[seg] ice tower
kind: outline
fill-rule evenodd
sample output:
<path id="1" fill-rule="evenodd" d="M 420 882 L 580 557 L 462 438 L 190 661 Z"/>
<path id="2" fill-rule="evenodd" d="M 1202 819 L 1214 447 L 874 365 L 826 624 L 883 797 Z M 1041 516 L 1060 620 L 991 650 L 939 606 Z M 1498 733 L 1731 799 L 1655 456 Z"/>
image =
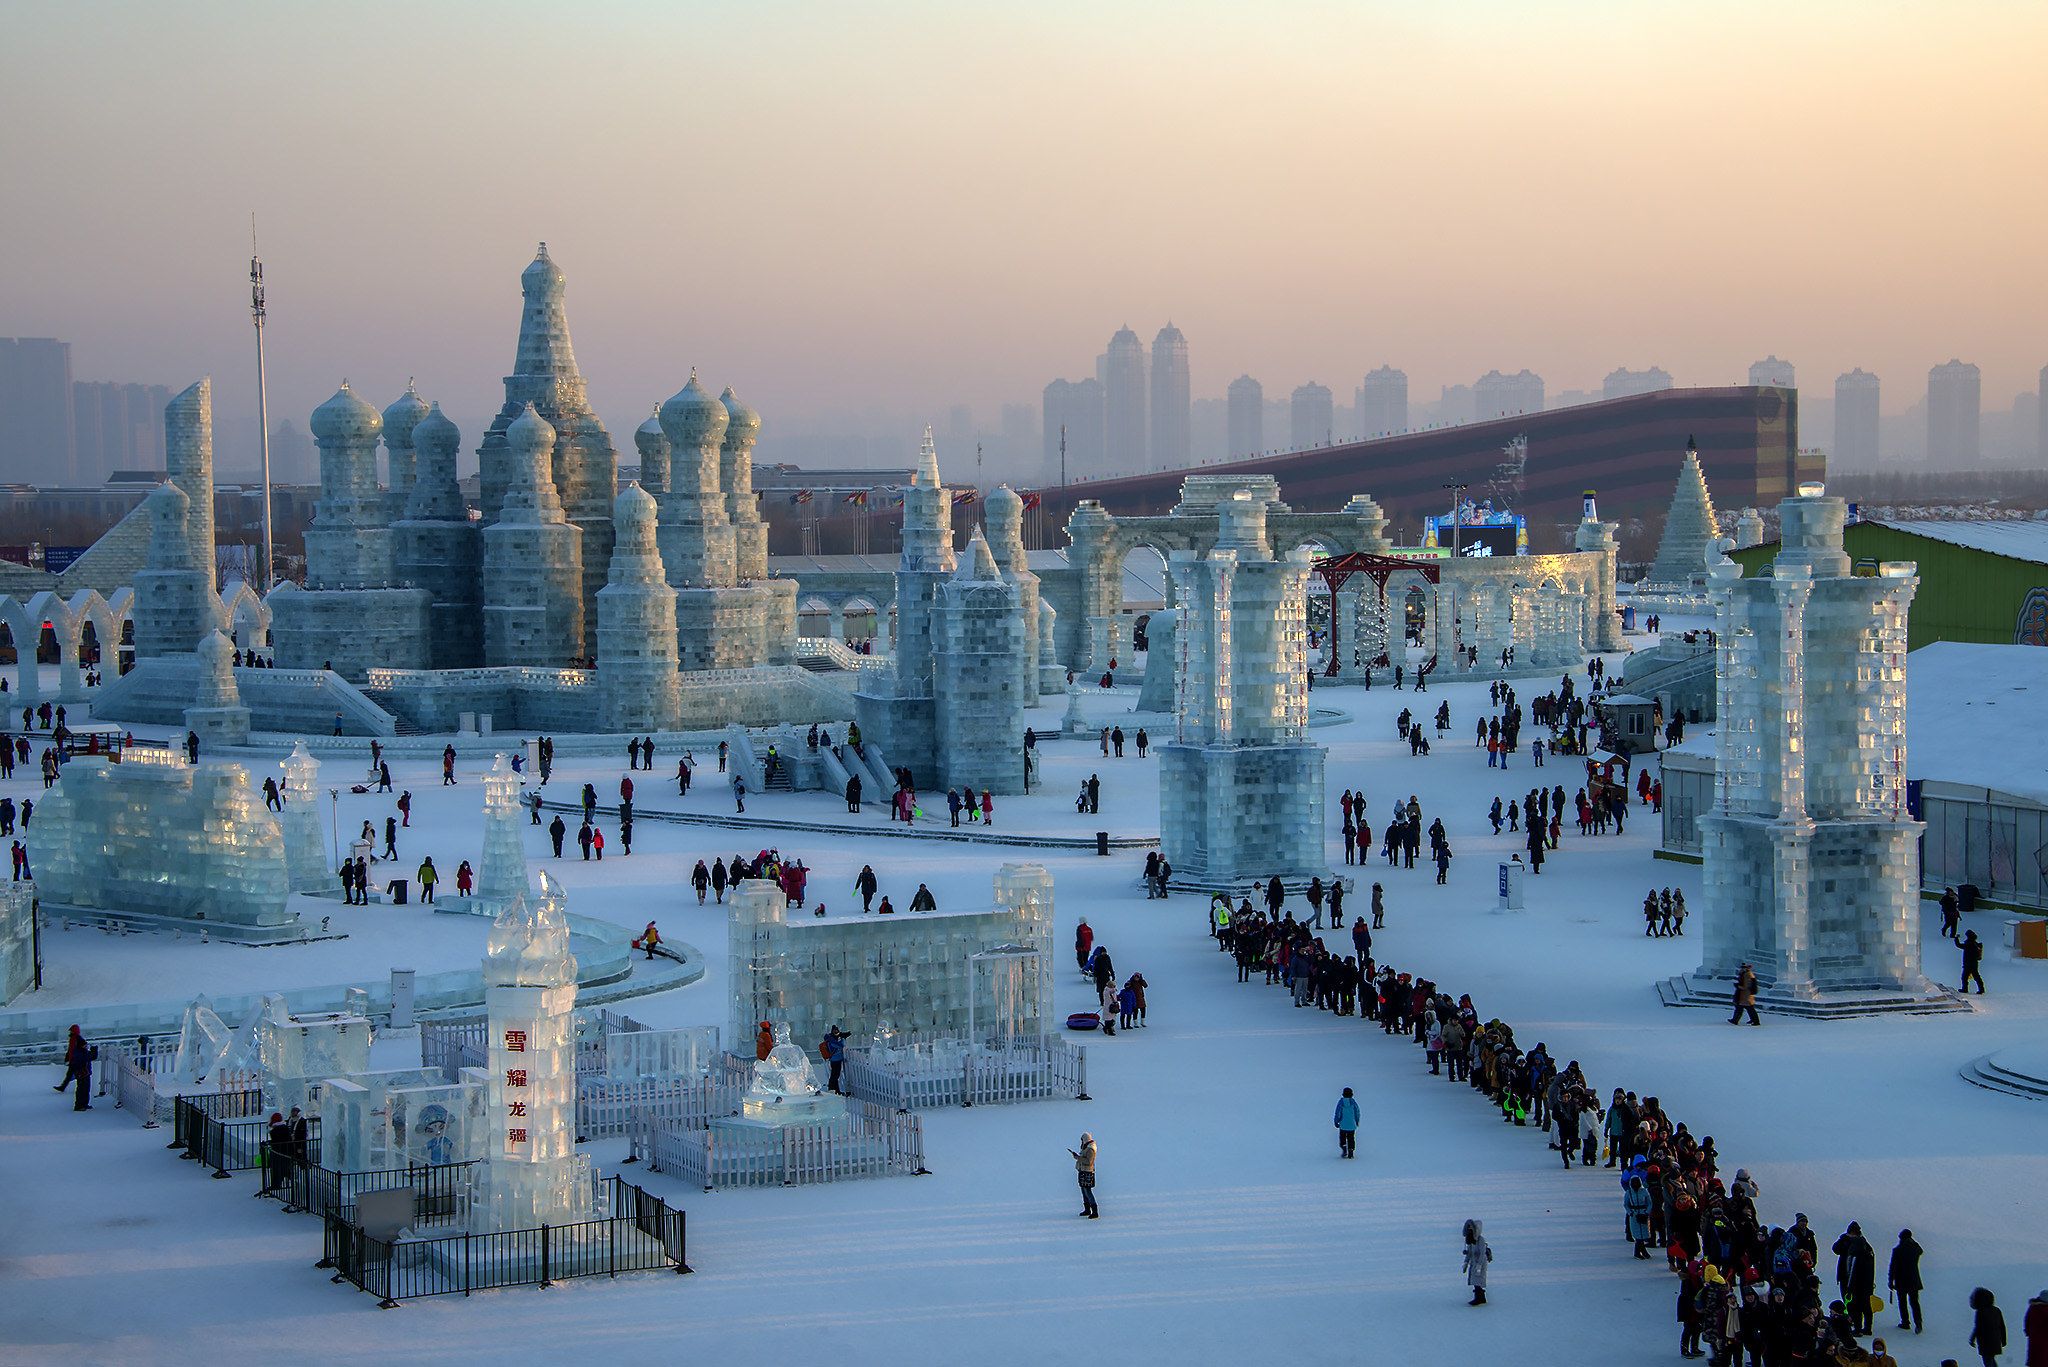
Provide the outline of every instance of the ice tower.
<path id="1" fill-rule="evenodd" d="M 538 899 L 521 893 L 491 924 L 483 966 L 489 1050 L 488 1116 L 491 1138 L 471 1182 L 470 1229 L 477 1233 L 556 1226 L 595 1218 L 591 1160 L 575 1151 L 575 1038 L 576 965 L 560 887 L 543 871 Z"/>
<path id="2" fill-rule="evenodd" d="M 473 668 L 483 663 L 482 602 L 483 543 L 480 529 L 471 520 L 455 474 L 460 431 L 435 403 L 413 428 L 414 474 L 401 520 L 392 525 L 395 569 L 399 581 L 428 593 L 430 601 L 429 665 L 436 669 Z"/>
<path id="3" fill-rule="evenodd" d="M 1771 568 L 1748 579 L 1724 555 L 1710 573 L 1717 618 L 1718 749 L 1713 809 L 1701 818 L 1704 888 L 1702 979 L 1728 980 L 1747 962 L 1765 983 L 1762 1004 L 1813 1015 L 1940 1001 L 1921 973 L 1916 843 L 1923 827 L 1906 813 L 1906 617 L 1918 583 L 1911 563 L 1885 563 L 1876 577 L 1853 576 L 1842 538 L 1847 505 L 1814 484 L 1781 503 L 1782 547 Z M 1726 984 L 1699 989 L 1726 1001 Z"/>
<path id="4" fill-rule="evenodd" d="M 669 484 L 671 456 L 671 445 L 660 424 L 660 405 L 656 405 L 653 414 L 635 430 L 634 438 L 640 464 L 639 486 L 658 500 L 666 494 Z"/>
<path id="5" fill-rule="evenodd" d="M 184 710 L 184 721 L 189 731 L 198 736 L 203 745 L 238 745 L 247 743 L 250 732 L 250 710 L 241 704 L 234 671 L 235 647 L 222 632 L 215 630 L 199 643 L 200 670 L 195 705 Z"/>
<path id="6" fill-rule="evenodd" d="M 1668 513 L 1656 559 L 1646 580 L 1651 583 L 1686 585 L 1705 572 L 1707 553 L 1720 534 L 1713 506 L 1700 463 L 1696 442 L 1689 438 L 1672 504 Z"/>
<path id="7" fill-rule="evenodd" d="M 557 441 L 555 431 L 529 403 L 503 433 L 509 479 L 496 521 L 483 529 L 484 552 L 483 615 L 485 661 L 488 665 L 567 666 L 583 655 L 583 601 L 580 591 L 581 531 L 567 520 L 548 467 Z"/>
<path id="8" fill-rule="evenodd" d="M 179 485 L 167 481 L 151 493 L 143 504 L 151 520 L 151 537 L 145 568 L 134 575 L 133 628 L 134 655 L 138 661 L 161 656 L 188 654 L 215 625 L 217 599 L 213 593 L 210 572 L 195 558 L 187 528 L 190 500 Z"/>
<path id="9" fill-rule="evenodd" d="M 519 776 L 512 768 L 506 755 L 500 753 L 483 779 L 483 809 L 485 826 L 475 901 L 476 914 L 498 918 L 531 896 L 528 870 L 521 834 L 522 816 L 519 805 Z"/>
<path id="10" fill-rule="evenodd" d="M 949 787 L 959 784 L 1006 794 L 1022 792 L 1024 711 L 1035 701 L 1035 657 L 1029 648 L 1019 586 L 1000 573 L 986 540 L 977 529 L 956 572 L 941 588 L 933 623 L 933 654 L 937 783 Z"/>
<path id="11" fill-rule="evenodd" d="M 656 502 L 636 484 L 629 484 L 618 496 L 613 519 L 617 537 L 607 586 L 597 596 L 598 685 L 601 729 L 610 732 L 655 732 L 676 728 L 679 720 L 679 698 L 676 591 L 667 584 L 656 542 Z"/>
<path id="12" fill-rule="evenodd" d="M 521 276 L 522 312 L 513 373 L 504 378 L 506 401 L 478 447 L 480 500 L 484 523 L 499 521 L 508 493 L 522 476 L 523 459 L 513 448 L 509 430 L 529 405 L 548 424 L 552 445 L 547 469 L 567 521 L 581 530 L 578 561 L 581 608 L 577 630 L 588 633 L 571 655 L 590 655 L 595 629 L 595 594 L 606 582 L 613 537 L 610 516 L 616 492 L 617 456 L 606 428 L 591 409 L 570 339 L 565 304 L 566 279 L 542 243 Z"/>
<path id="13" fill-rule="evenodd" d="M 1040 663 L 1045 654 L 1044 619 L 1039 579 L 1029 568 L 1028 554 L 1023 544 L 1022 521 L 1024 507 L 1022 498 L 1005 483 L 989 494 L 986 500 L 986 530 L 990 550 L 1006 582 L 1016 586 L 1025 625 L 1025 653 L 1019 664 L 1027 705 L 1035 703 L 1040 693 L 1058 691 L 1064 680 L 1057 670 L 1047 679 Z"/>
<path id="14" fill-rule="evenodd" d="M 1312 562 L 1305 546 L 1276 561 L 1267 545 L 1265 503 L 1243 490 L 1218 503 L 1219 534 L 1210 552 L 1173 551 L 1168 565 L 1178 606 L 1174 737 L 1160 751 L 1161 850 L 1173 865 L 1176 886 L 1240 889 L 1253 879 L 1303 880 L 1328 872 L 1323 833 L 1325 749 L 1308 741 L 1306 588 Z"/>
<path id="15" fill-rule="evenodd" d="M 941 484 L 934 442 L 927 427 L 911 484 L 904 489 L 900 562 L 895 574 L 896 634 L 889 669 L 862 673 L 855 709 L 864 738 L 880 744 L 893 763 L 910 768 L 920 787 L 935 782 L 939 771 L 933 623 L 942 587 L 956 570 L 949 491 Z"/>
<path id="16" fill-rule="evenodd" d="M 271 595 L 277 663 L 286 668 L 332 668 L 351 681 L 362 683 L 371 667 L 420 668 L 427 664 L 430 596 L 425 590 L 400 587 L 395 574 L 389 500 L 376 479 L 376 448 L 384 422 L 376 409 L 353 393 L 345 380 L 336 394 L 312 413 L 311 428 L 321 456 L 321 490 L 312 525 L 306 532 L 306 579 L 304 591 L 282 588 Z"/>
<path id="17" fill-rule="evenodd" d="M 296 893 L 322 893 L 331 895 L 334 889 L 327 830 L 321 820 L 319 806 L 319 762 L 307 751 L 304 740 L 298 740 L 283 763 L 282 808 L 277 817 L 282 833 L 290 892 Z"/>
<path id="18" fill-rule="evenodd" d="M 1586 610 L 1590 617 L 1583 640 L 1583 648 L 1596 651 L 1621 651 L 1629 648 L 1622 632 L 1614 591 L 1619 546 L 1615 534 L 1619 523 L 1600 521 L 1594 490 L 1585 490 L 1582 499 L 1582 519 L 1574 533 L 1574 550 L 1583 553 L 1596 553 L 1602 556 L 1602 568 L 1593 577 L 1588 589 Z"/>
<path id="19" fill-rule="evenodd" d="M 190 500 L 186 520 L 186 537 L 194 564 L 207 571 L 210 590 L 215 558 L 215 501 L 210 378 L 201 378 L 174 397 L 165 409 L 167 474 L 171 482 L 178 485 Z"/>
<path id="20" fill-rule="evenodd" d="M 417 476 L 417 459 L 415 449 L 415 430 L 431 411 L 410 380 L 405 392 L 382 412 L 383 440 L 386 452 L 388 516 L 394 520 L 403 517 Z"/>
<path id="21" fill-rule="evenodd" d="M 666 487 L 659 500 L 657 547 L 667 582 L 675 591 L 676 636 L 681 669 L 691 671 L 787 663 L 794 656 L 795 582 L 767 579 L 766 533 L 751 486 L 751 451 L 761 420 L 727 391 L 723 399 L 711 395 L 693 370 L 687 384 L 658 409 L 660 435 L 667 448 Z M 661 445 L 644 428 L 635 441 L 660 460 Z"/>

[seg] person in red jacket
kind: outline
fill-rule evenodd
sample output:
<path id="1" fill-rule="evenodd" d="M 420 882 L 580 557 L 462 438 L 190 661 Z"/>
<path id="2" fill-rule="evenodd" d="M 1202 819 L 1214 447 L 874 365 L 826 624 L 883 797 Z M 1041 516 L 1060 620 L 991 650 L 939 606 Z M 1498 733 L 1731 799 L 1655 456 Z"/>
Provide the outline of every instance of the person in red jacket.
<path id="1" fill-rule="evenodd" d="M 2023 1332 L 2026 1349 L 2025 1367 L 2048 1367 L 2048 1289 L 2043 1289 L 2029 1303 L 2023 1319 Z"/>
<path id="2" fill-rule="evenodd" d="M 1084 917 L 1080 921 L 1075 932 L 1075 950 L 1077 965 L 1085 969 L 1094 940 L 1094 933 Z"/>

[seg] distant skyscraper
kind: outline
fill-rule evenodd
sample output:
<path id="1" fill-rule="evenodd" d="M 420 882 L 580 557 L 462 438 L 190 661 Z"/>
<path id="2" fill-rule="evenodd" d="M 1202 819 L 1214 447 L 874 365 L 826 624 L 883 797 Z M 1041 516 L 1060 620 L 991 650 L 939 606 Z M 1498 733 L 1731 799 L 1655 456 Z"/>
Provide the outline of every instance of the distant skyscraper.
<path id="1" fill-rule="evenodd" d="M 168 387 L 78 380 L 72 387 L 76 482 L 83 484 L 98 484 L 117 471 L 163 470 L 165 462 L 163 411 L 170 401 Z"/>
<path id="2" fill-rule="evenodd" d="M 1794 366 L 1772 354 L 1750 365 L 1748 375 L 1748 385 L 1788 388 L 1796 387 Z"/>
<path id="3" fill-rule="evenodd" d="M 1359 434 L 1368 439 L 1405 432 L 1409 425 L 1408 400 L 1408 378 L 1402 371 L 1383 365 L 1366 375 L 1358 392 Z"/>
<path id="4" fill-rule="evenodd" d="M 1473 387 L 1469 385 L 1453 385 L 1442 387 L 1439 400 L 1430 414 L 1430 421 L 1443 426 L 1464 424 L 1473 421 L 1477 415 L 1477 406 Z"/>
<path id="5" fill-rule="evenodd" d="M 1263 450 L 1264 432 L 1264 393 L 1260 383 L 1248 375 L 1242 375 L 1227 387 L 1227 457 L 1233 459 L 1257 454 Z"/>
<path id="6" fill-rule="evenodd" d="M 1880 461 L 1880 382 L 1877 376 L 1859 368 L 1839 376 L 1835 384 L 1835 432 L 1832 458 L 1842 469 L 1867 471 L 1877 468 Z"/>
<path id="7" fill-rule="evenodd" d="M 1329 443 L 1334 437 L 1334 407 L 1332 391 L 1319 383 L 1312 381 L 1295 388 L 1291 397 L 1291 424 L 1292 446 L 1298 449 Z"/>
<path id="8" fill-rule="evenodd" d="M 1101 364 L 1101 377 L 1104 388 L 1107 458 L 1110 468 L 1121 473 L 1142 472 L 1148 469 L 1149 448 L 1147 439 L 1148 371 L 1145 347 L 1135 332 L 1126 325 L 1113 335 Z"/>
<path id="9" fill-rule="evenodd" d="M 1043 446 L 1045 458 L 1045 479 L 1048 484 L 1057 484 L 1062 476 L 1061 441 L 1065 441 L 1065 472 L 1068 478 L 1098 477 L 1104 473 L 1104 411 L 1103 386 L 1095 379 L 1075 381 L 1056 380 L 1045 387 L 1043 398 Z"/>
<path id="10" fill-rule="evenodd" d="M 2048 466 L 2048 366 L 2044 366 L 2038 378 L 2038 459 L 2044 466 Z"/>
<path id="11" fill-rule="evenodd" d="M 1191 400 L 1188 349 L 1184 335 L 1170 322 L 1156 334 L 1151 356 L 1150 391 L 1150 414 L 1151 470 L 1182 469 L 1191 464 Z"/>
<path id="12" fill-rule="evenodd" d="M 1618 368 L 1606 376 L 1603 382 L 1603 399 L 1613 399 L 1667 390 L 1674 387 L 1672 376 L 1660 367 L 1652 367 L 1642 371 L 1631 371 L 1624 367 Z"/>
<path id="13" fill-rule="evenodd" d="M 75 480 L 74 405 L 70 343 L 50 338 L 0 338 L 0 478 L 50 485 L 68 484 Z"/>
<path id="14" fill-rule="evenodd" d="M 1972 469 L 1980 462 L 1981 375 L 1978 366 L 1953 359 L 1948 363 L 1930 368 L 1927 401 L 1929 463 L 1939 468 Z"/>
<path id="15" fill-rule="evenodd" d="M 1473 386 L 1475 417 L 1480 421 L 1519 414 L 1542 412 L 1544 405 L 1544 384 L 1541 377 L 1525 368 L 1514 375 L 1506 375 L 1496 369 L 1479 379 Z"/>

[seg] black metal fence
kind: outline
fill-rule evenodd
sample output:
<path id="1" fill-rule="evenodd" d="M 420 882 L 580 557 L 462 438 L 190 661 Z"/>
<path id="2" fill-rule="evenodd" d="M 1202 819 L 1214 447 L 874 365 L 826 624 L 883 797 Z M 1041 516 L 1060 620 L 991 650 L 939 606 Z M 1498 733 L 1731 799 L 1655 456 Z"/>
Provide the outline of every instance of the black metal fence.
<path id="1" fill-rule="evenodd" d="M 466 1193 L 472 1161 L 441 1165 L 414 1165 L 396 1169 L 342 1173 L 319 1166 L 320 1143 L 316 1137 L 309 1144 L 306 1160 L 266 1152 L 264 1188 L 257 1194 L 280 1200 L 287 1211 L 306 1211 L 322 1217 L 353 1209 L 361 1192 L 408 1186 L 414 1191 L 416 1224 L 441 1224 L 460 1220 L 466 1212 Z"/>
<path id="2" fill-rule="evenodd" d="M 172 1111 L 173 1139 L 167 1148 L 184 1150 L 183 1156 L 207 1167 L 215 1178 L 225 1179 L 236 1172 L 265 1168 L 270 1158 L 268 1117 L 263 1113 L 260 1092 L 254 1089 L 175 1098 Z M 318 1117 L 308 1117 L 309 1150 L 316 1155 L 320 1121 Z"/>
<path id="3" fill-rule="evenodd" d="M 335 1268 L 334 1282 L 347 1282 L 378 1297 L 381 1308 L 415 1297 L 478 1291 L 520 1285 L 548 1285 L 559 1279 L 670 1269 L 687 1274 L 684 1212 L 615 1176 L 604 1181 L 611 1214 L 588 1222 L 482 1234 L 464 1232 L 435 1237 L 387 1241 L 371 1237 L 353 1223 L 354 1206 L 345 1206 L 324 1215 L 323 1265 Z"/>

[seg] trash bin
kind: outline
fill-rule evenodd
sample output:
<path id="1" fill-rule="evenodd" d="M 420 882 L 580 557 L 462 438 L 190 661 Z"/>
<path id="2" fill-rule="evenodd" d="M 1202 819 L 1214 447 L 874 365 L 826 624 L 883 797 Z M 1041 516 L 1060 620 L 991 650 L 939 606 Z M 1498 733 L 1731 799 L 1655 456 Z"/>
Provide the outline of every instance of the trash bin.
<path id="1" fill-rule="evenodd" d="M 1982 890 L 1974 883 L 1964 883 L 1957 887 L 1958 907 L 1960 914 L 1967 914 L 1974 911 Z"/>
<path id="2" fill-rule="evenodd" d="M 1096 852 L 1098 856 L 1106 857 L 1110 854 L 1109 843 L 1109 837 L 1107 831 L 1097 831 L 1096 836 Z"/>
<path id="3" fill-rule="evenodd" d="M 389 900 L 395 905 L 405 905 L 408 901 L 408 880 L 404 878 L 394 878 L 387 883 L 385 891 Z"/>

